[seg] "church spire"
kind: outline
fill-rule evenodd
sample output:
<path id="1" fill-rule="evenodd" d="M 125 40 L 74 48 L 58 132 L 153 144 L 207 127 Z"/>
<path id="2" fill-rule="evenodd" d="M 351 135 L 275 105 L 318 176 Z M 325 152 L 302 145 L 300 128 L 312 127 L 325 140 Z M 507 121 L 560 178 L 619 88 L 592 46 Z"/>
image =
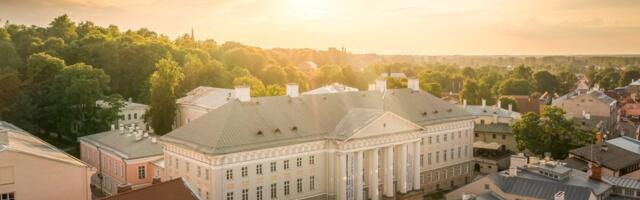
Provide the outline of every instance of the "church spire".
<path id="1" fill-rule="evenodd" d="M 191 38 L 194 42 L 195 41 L 194 30 L 195 29 L 191 28 Z"/>

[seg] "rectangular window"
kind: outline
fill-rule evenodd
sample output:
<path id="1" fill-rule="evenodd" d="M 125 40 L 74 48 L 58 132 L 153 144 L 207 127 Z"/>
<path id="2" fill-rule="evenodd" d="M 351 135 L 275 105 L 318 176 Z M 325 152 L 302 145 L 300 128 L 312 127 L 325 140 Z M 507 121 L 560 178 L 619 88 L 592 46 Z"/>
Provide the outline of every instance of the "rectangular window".
<path id="1" fill-rule="evenodd" d="M 197 176 L 198 178 L 201 177 L 201 167 L 199 166 L 197 166 Z"/>
<path id="2" fill-rule="evenodd" d="M 285 160 L 283 163 L 284 167 L 282 167 L 286 170 L 289 169 L 289 160 Z"/>
<path id="3" fill-rule="evenodd" d="M 436 152 L 436 163 L 439 163 L 439 156 L 440 158 L 439 154 L 440 156 L 439 152 L 440 151 Z"/>
<path id="4" fill-rule="evenodd" d="M 501 136 L 504 141 L 506 138 L 506 134 L 502 134 Z"/>
<path id="5" fill-rule="evenodd" d="M 454 148 L 451 148 L 450 155 L 451 160 L 455 159 L 454 158 Z"/>
<path id="6" fill-rule="evenodd" d="M 492 138 L 495 139 L 496 139 L 496 134 L 492 134 Z"/>
<path id="7" fill-rule="evenodd" d="M 262 186 L 258 186 L 256 189 L 256 198 L 257 200 L 261 200 L 264 198 L 262 197 L 263 193 L 262 192 L 263 188 Z"/>
<path id="8" fill-rule="evenodd" d="M 297 180 L 297 191 L 298 193 L 302 193 L 302 180 L 303 179 L 299 178 Z"/>
<path id="9" fill-rule="evenodd" d="M 465 157 L 468 157 L 468 145 L 465 145 Z"/>
<path id="10" fill-rule="evenodd" d="M 185 166 L 186 164 L 186 172 L 188 173 L 190 170 L 190 163 L 188 162 L 186 162 Z"/>
<path id="11" fill-rule="evenodd" d="M 429 136 L 428 139 L 428 144 L 432 144 L 432 136 Z"/>
<path id="12" fill-rule="evenodd" d="M 444 150 L 443 153 L 443 161 L 447 161 L 447 150 Z"/>
<path id="13" fill-rule="evenodd" d="M 475 137 L 479 137 L 479 134 L 478 133 L 474 133 L 474 135 Z"/>
<path id="14" fill-rule="evenodd" d="M 205 169 L 205 180 L 209 180 L 209 170 L 207 169 Z"/>
<path id="15" fill-rule="evenodd" d="M 461 135 L 462 131 L 458 131 L 458 138 L 461 138 Z"/>
<path id="16" fill-rule="evenodd" d="M 145 179 L 146 177 L 146 173 L 145 166 L 138 166 L 138 178 L 141 179 Z"/>
<path id="17" fill-rule="evenodd" d="M 422 153 L 420 156 L 420 166 L 422 167 L 424 162 L 424 158 L 423 160 L 424 156 Z"/>
<path id="18" fill-rule="evenodd" d="M 315 156 L 309 156 L 309 163 L 310 165 L 314 165 L 315 163 Z"/>
<path id="19" fill-rule="evenodd" d="M 211 198 L 210 197 L 209 192 L 205 192 L 206 194 L 206 198 L 207 200 Z"/>
<path id="20" fill-rule="evenodd" d="M 277 168 L 276 162 L 271 162 L 270 165 L 270 171 L 272 172 L 276 172 Z"/>
<path id="21" fill-rule="evenodd" d="M 443 134 L 443 142 L 447 142 L 447 137 L 448 139 L 447 135 L 448 136 L 445 132 L 445 134 Z"/>
<path id="22" fill-rule="evenodd" d="M 227 192 L 226 195 L 226 200 L 233 200 L 233 195 L 234 197 L 233 192 Z"/>
<path id="23" fill-rule="evenodd" d="M 438 134 L 436 137 L 436 143 L 439 143 L 440 139 L 440 137 Z"/>
<path id="24" fill-rule="evenodd" d="M 459 148 L 458 146 L 458 159 L 462 158 L 461 157 L 461 151 L 462 151 L 460 146 Z"/>
<path id="25" fill-rule="evenodd" d="M 0 194 L 0 200 L 15 200 L 15 194 L 14 192 L 10 192 L 8 193 L 4 193 Z"/>
<path id="26" fill-rule="evenodd" d="M 262 164 L 258 164 L 257 166 L 256 164 L 256 174 L 258 175 L 262 175 Z"/>
<path id="27" fill-rule="evenodd" d="M 311 191 L 315 190 L 315 178 L 314 176 L 310 176 L 309 181 L 309 186 Z"/>
<path id="28" fill-rule="evenodd" d="M 179 169 L 179 161 L 177 157 L 175 160 L 175 163 L 176 169 Z"/>
<path id="29" fill-rule="evenodd" d="M 226 180 L 232 180 L 233 178 L 233 170 L 231 169 L 227 170 L 226 171 Z"/>
<path id="30" fill-rule="evenodd" d="M 242 200 L 249 200 L 248 195 L 248 189 L 243 189 L 242 192 Z"/>
<path id="31" fill-rule="evenodd" d="M 128 114 L 128 120 L 131 120 L 131 114 Z"/>
<path id="32" fill-rule="evenodd" d="M 288 195 L 290 194 L 289 181 L 285 181 L 284 184 L 284 195 Z"/>
<path id="33" fill-rule="evenodd" d="M 302 165 L 302 158 L 297 158 L 296 161 L 296 165 L 297 167 L 301 167 Z"/>
<path id="34" fill-rule="evenodd" d="M 134 113 L 134 119 L 138 119 L 137 114 L 138 113 Z"/>
<path id="35" fill-rule="evenodd" d="M 271 189 L 271 191 L 270 195 L 272 199 L 278 198 L 277 197 L 277 187 L 276 183 L 272 183 L 271 186 L 270 191 Z"/>
<path id="36" fill-rule="evenodd" d="M 248 174 L 248 167 L 245 166 L 241 168 L 241 175 L 242 177 L 246 177 Z"/>
<path id="37" fill-rule="evenodd" d="M 431 165 L 432 161 L 432 153 L 428 153 L 427 164 L 430 165 Z"/>

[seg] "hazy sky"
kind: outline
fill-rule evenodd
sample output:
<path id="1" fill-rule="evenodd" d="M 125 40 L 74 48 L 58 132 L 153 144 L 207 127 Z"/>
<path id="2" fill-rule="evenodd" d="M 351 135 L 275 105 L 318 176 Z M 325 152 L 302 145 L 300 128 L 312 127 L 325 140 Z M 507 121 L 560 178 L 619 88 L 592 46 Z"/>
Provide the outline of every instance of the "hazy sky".
<path id="1" fill-rule="evenodd" d="M 277 47 L 325 49 L 332 46 L 336 47 L 345 46 L 349 52 L 359 53 L 406 54 L 640 54 L 640 0 L 499 0 L 437 1 L 423 0 L 419 1 L 335 0 L 246 0 L 62 0 L 0 0 L 0 18 L 15 23 L 46 25 L 56 16 L 66 13 L 75 21 L 89 20 L 104 26 L 111 24 L 119 26 L 121 30 L 145 27 L 172 37 L 189 32 L 193 26 L 197 39 L 211 38 L 219 42 L 234 41 L 265 48 Z"/>

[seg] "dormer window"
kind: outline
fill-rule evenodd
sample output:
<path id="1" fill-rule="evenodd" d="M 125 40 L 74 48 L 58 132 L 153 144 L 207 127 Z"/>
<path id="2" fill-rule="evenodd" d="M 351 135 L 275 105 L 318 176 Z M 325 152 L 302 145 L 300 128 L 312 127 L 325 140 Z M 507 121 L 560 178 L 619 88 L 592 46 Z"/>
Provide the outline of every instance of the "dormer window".
<path id="1" fill-rule="evenodd" d="M 281 132 L 279 128 L 276 128 L 274 131 L 274 133 L 280 133 Z"/>
<path id="2" fill-rule="evenodd" d="M 297 131 L 298 127 L 297 129 L 297 126 L 294 126 L 290 129 L 293 131 Z"/>
<path id="3" fill-rule="evenodd" d="M 433 113 L 436 114 L 438 113 L 438 110 L 434 110 Z"/>
<path id="4" fill-rule="evenodd" d="M 263 133 L 260 129 L 256 134 L 260 136 L 264 135 L 263 134 Z"/>
<path id="5" fill-rule="evenodd" d="M 427 116 L 427 112 L 425 111 L 426 112 L 422 112 L 422 116 L 426 116 L 425 117 Z"/>

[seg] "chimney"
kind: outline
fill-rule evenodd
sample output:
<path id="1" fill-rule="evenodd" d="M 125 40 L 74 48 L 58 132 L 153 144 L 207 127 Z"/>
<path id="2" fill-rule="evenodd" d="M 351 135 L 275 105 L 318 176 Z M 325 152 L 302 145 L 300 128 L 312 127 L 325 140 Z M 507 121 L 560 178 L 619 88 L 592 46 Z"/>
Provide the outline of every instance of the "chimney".
<path id="1" fill-rule="evenodd" d="M 377 91 L 381 92 L 385 92 L 387 88 L 386 87 L 386 80 L 382 79 L 377 79 L 379 80 L 376 80 L 375 86 Z"/>
<path id="2" fill-rule="evenodd" d="M 499 109 L 503 108 L 501 106 L 501 102 L 499 99 L 497 102 L 497 108 Z"/>
<path id="3" fill-rule="evenodd" d="M 486 100 L 484 99 L 482 99 L 482 108 L 485 108 L 486 106 Z"/>
<path id="4" fill-rule="evenodd" d="M 549 152 L 544 152 L 544 160 L 547 162 L 552 161 L 551 157 L 551 153 Z"/>
<path id="5" fill-rule="evenodd" d="M 509 176 L 513 177 L 517 176 L 518 169 L 515 167 L 510 167 L 508 172 Z"/>
<path id="6" fill-rule="evenodd" d="M 147 134 L 149 133 L 145 131 L 141 131 L 143 132 L 143 137 L 146 138 L 150 135 Z"/>
<path id="7" fill-rule="evenodd" d="M 299 96 L 299 85 L 296 83 L 290 83 L 286 84 L 286 92 L 287 96 L 291 97 L 295 97 L 294 98 Z"/>
<path id="8" fill-rule="evenodd" d="M 467 104 L 467 100 L 465 99 L 463 99 L 463 108 L 466 108 Z"/>
<path id="9" fill-rule="evenodd" d="M 131 185 L 127 184 L 121 184 L 117 186 L 117 192 L 118 194 L 121 193 L 129 191 L 133 190 L 132 189 Z"/>
<path id="10" fill-rule="evenodd" d="M 565 200 L 565 191 L 560 191 L 556 193 L 554 195 L 554 200 Z"/>
<path id="11" fill-rule="evenodd" d="M 413 90 L 416 91 L 420 90 L 419 81 L 417 78 L 409 78 L 407 84 L 407 86 L 408 88 Z"/>
<path id="12" fill-rule="evenodd" d="M 111 124 L 110 130 L 113 131 L 115 130 L 115 124 Z"/>
<path id="13" fill-rule="evenodd" d="M 142 138 L 142 133 L 140 131 L 136 131 L 135 135 L 135 139 L 136 141 L 140 141 Z"/>
<path id="14" fill-rule="evenodd" d="M 153 144 L 157 143 L 157 138 L 155 137 L 151 137 L 151 141 Z"/>
<path id="15" fill-rule="evenodd" d="M 368 91 L 375 91 L 376 89 L 376 84 L 368 84 Z"/>
<path id="16" fill-rule="evenodd" d="M 132 103 L 132 98 L 130 96 L 128 99 L 129 104 L 130 103 Z"/>
<path id="17" fill-rule="evenodd" d="M 235 86 L 235 95 L 237 99 L 241 102 L 248 102 L 251 100 L 250 91 L 250 87 L 245 85 L 241 85 L 239 86 Z"/>
<path id="18" fill-rule="evenodd" d="M 508 104 L 508 109 L 509 113 L 511 113 L 513 109 L 512 106 L 513 108 L 512 104 Z"/>
<path id="19" fill-rule="evenodd" d="M 516 155 L 512 155 L 510 158 L 510 168 L 524 168 L 527 164 L 527 157 L 525 157 L 523 153 L 519 153 Z"/>
<path id="20" fill-rule="evenodd" d="M 600 147 L 600 150 L 604 152 L 607 152 L 608 150 L 608 144 L 605 142 L 603 142 Z"/>
<path id="21" fill-rule="evenodd" d="M 602 175 L 602 169 L 599 165 L 592 162 L 590 162 L 589 165 L 590 165 L 590 169 L 589 178 L 593 180 L 599 181 L 603 180 L 601 179 Z"/>

